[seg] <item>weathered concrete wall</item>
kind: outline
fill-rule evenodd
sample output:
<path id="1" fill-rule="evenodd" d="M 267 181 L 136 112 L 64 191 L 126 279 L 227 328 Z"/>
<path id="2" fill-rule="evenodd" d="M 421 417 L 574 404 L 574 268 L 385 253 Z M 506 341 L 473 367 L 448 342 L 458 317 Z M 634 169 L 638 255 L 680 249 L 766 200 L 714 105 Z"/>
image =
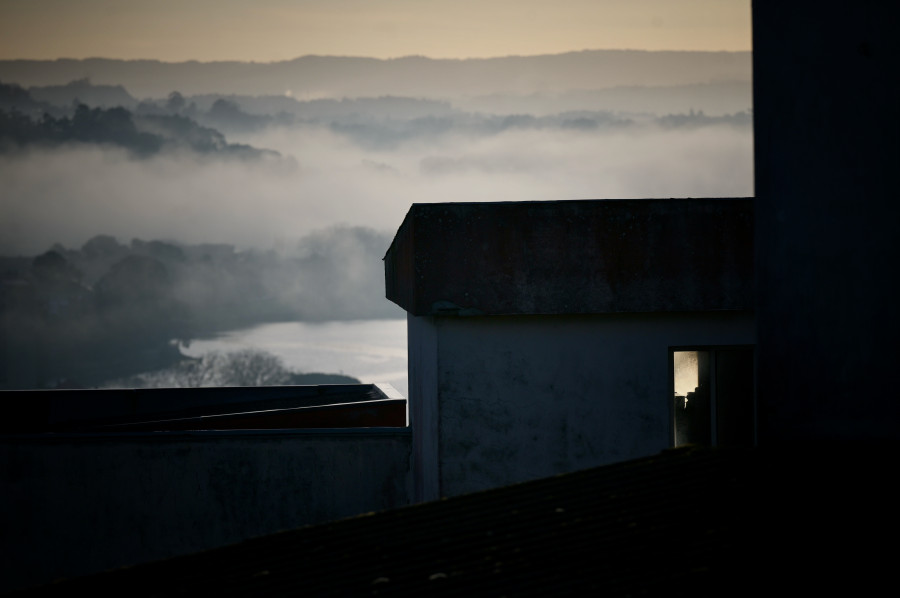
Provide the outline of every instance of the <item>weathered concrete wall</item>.
<path id="1" fill-rule="evenodd" d="M 438 454 L 439 440 L 438 385 L 438 342 L 435 318 L 427 316 L 419 317 L 407 315 L 409 394 L 418 400 L 409 401 L 410 424 L 413 434 L 413 447 L 412 466 L 414 485 L 413 496 L 414 502 L 424 502 L 440 498 Z"/>
<path id="2" fill-rule="evenodd" d="M 724 310 L 750 310 L 753 304 L 753 200 L 744 198 L 681 198 L 659 199 L 413 204 L 385 256 L 386 297 L 414 315 L 503 315 Z"/>
<path id="3" fill-rule="evenodd" d="M 793 2 L 753 2 L 756 238 L 760 444 L 885 440 L 895 443 L 900 436 L 900 401 L 896 400 L 900 329 L 896 297 L 896 266 L 900 253 L 900 206 L 897 177 L 900 160 L 900 38 L 897 34 L 897 4 L 872 0 L 838 3 L 804 0 Z"/>
<path id="4" fill-rule="evenodd" d="M 54 440 L 36 436 L 0 438 L 0 591 L 206 549 L 281 530 L 408 504 L 411 491 L 409 430 L 389 429 L 380 431 L 209 432 L 90 436 L 67 435 Z"/>
<path id="5" fill-rule="evenodd" d="M 439 439 L 439 455 L 424 454 L 424 462 L 439 461 L 439 495 L 450 496 L 657 453 L 669 445 L 670 429 L 669 347 L 683 345 L 754 344 L 754 318 L 748 312 L 720 312 L 703 314 L 615 314 L 572 316 L 513 316 L 410 318 L 410 344 L 436 343 L 436 372 L 410 359 L 410 393 L 412 422 L 416 435 L 436 425 L 430 432 Z M 417 391 L 436 375 L 436 392 L 419 395 Z M 415 421 L 422 412 L 425 422 Z"/>

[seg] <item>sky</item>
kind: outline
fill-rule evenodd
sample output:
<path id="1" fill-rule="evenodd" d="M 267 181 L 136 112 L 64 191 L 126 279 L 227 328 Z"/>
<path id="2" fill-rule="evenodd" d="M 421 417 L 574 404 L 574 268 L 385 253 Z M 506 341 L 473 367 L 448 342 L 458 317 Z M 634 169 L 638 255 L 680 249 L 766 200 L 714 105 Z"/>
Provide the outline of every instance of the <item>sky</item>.
<path id="1" fill-rule="evenodd" d="M 393 233 L 413 201 L 488 201 L 602 198 L 752 196 L 752 133 L 749 128 L 711 127 L 666 130 L 653 126 L 580 131 L 561 128 L 512 128 L 489 134 L 461 121 L 445 133 L 405 135 L 414 129 L 398 120 L 385 135 L 396 135 L 398 143 L 374 146 L 330 126 L 271 127 L 251 133 L 227 132 L 228 141 L 279 151 L 285 159 L 277 162 L 229 162 L 167 152 L 143 161 L 111 147 L 61 147 L 0 154 L 0 178 L 5 184 L 0 200 L 0 254 L 35 255 L 57 242 L 76 248 L 98 233 L 112 234 L 127 242 L 132 238 L 231 243 L 243 248 L 281 246 L 312 231 L 338 224 L 363 225 Z M 386 58 L 408 55 L 461 58 L 567 52 L 587 49 L 750 50 L 750 0 L 256 0 L 0 0 L 0 59 L 21 58 L 40 59 L 100 57 L 127 59 L 272 61 L 308 55 L 351 55 Z"/>
<path id="2" fill-rule="evenodd" d="M 447 0 L 177 0 L 0 0 L 0 59 L 41 59 L 101 57 L 127 59 L 154 59 L 173 62 L 231 60 L 266 62 L 290 59 L 309 54 L 392 58 L 417 54 L 434 58 L 466 58 L 559 53 L 587 49 L 610 49 L 744 51 L 751 49 L 750 0 Z"/>

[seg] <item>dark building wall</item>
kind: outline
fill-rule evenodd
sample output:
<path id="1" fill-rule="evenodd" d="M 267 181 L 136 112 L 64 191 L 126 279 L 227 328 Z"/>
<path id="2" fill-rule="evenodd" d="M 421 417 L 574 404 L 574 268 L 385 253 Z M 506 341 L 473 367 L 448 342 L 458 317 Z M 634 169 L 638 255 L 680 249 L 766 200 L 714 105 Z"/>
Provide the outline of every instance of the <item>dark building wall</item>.
<path id="1" fill-rule="evenodd" d="M 413 430 L 413 470 L 416 501 L 461 494 L 654 454 L 670 446 L 672 430 L 672 380 L 670 348 L 680 346 L 752 345 L 756 325 L 752 312 L 722 311 L 699 313 L 539 315 L 466 317 L 414 316 L 408 317 L 410 354 L 410 417 Z"/>
<path id="2" fill-rule="evenodd" d="M 896 401 L 900 329 L 895 296 L 900 210 L 897 174 L 900 167 L 900 93 L 896 5 L 885 2 L 754 2 L 754 97 L 756 168 L 756 241 L 760 444 L 815 439 L 879 439 L 900 437 L 900 402 Z"/>
<path id="3" fill-rule="evenodd" d="M 752 309 L 752 249 L 753 227 L 752 200 L 743 198 L 663 199 L 413 204 L 386 255 L 386 296 L 415 316 L 614 313 L 619 312 L 678 312 Z"/>
<path id="4" fill-rule="evenodd" d="M 356 430 L 204 431 L 172 433 L 100 434 L 40 434 L 0 438 L 0 555 L 0 594 L 13 589 L 218 547 L 264 534 L 410 504 L 410 435 L 405 428 Z"/>

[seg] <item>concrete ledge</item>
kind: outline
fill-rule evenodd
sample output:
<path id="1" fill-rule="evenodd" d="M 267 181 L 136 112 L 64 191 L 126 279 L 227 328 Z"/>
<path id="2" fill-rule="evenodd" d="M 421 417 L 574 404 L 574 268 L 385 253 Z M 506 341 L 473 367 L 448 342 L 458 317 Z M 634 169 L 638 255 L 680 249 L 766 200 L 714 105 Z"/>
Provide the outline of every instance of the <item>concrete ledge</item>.
<path id="1" fill-rule="evenodd" d="M 413 204 L 385 256 L 386 296 L 413 315 L 486 315 L 753 310 L 753 200 L 748 198 L 682 199 L 592 200 L 575 201 Z"/>

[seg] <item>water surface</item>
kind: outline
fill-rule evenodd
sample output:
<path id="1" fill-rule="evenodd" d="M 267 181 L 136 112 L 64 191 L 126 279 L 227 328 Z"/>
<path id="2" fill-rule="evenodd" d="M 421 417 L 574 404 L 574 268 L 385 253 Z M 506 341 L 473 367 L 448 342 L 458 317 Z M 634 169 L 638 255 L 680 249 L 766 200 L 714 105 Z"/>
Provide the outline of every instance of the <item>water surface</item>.
<path id="1" fill-rule="evenodd" d="M 189 347 L 182 348 L 183 353 L 196 357 L 212 351 L 226 352 L 249 348 L 260 349 L 278 356 L 289 369 L 302 373 L 338 373 L 356 377 L 365 383 L 386 382 L 408 397 L 406 319 L 391 320 L 361 320 L 318 322 L 314 323 L 302 322 L 271 323 L 224 333 L 214 338 L 192 341 Z"/>

